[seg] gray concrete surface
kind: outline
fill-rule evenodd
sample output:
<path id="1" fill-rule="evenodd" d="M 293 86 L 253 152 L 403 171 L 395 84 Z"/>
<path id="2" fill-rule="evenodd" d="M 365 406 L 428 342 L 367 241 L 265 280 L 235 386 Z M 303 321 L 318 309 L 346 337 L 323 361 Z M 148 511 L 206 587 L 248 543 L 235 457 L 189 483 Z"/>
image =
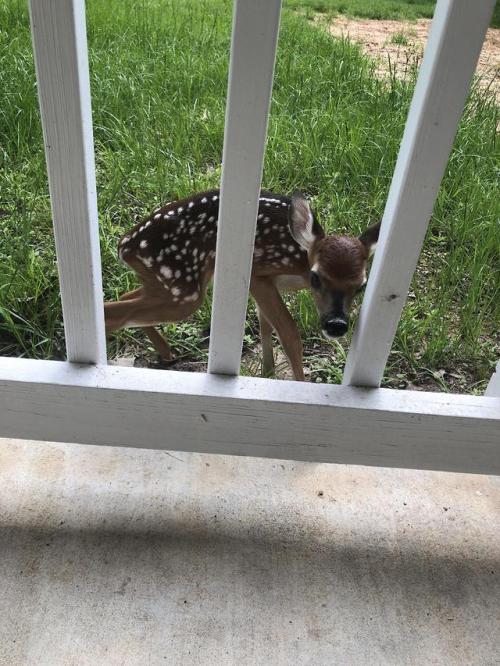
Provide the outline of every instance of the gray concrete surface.
<path id="1" fill-rule="evenodd" d="M 491 477 L 311 464 L 148 451 L 0 440 L 0 665 L 94 665 L 201 664 L 205 665 L 460 664 L 500 665 L 500 479 Z"/>

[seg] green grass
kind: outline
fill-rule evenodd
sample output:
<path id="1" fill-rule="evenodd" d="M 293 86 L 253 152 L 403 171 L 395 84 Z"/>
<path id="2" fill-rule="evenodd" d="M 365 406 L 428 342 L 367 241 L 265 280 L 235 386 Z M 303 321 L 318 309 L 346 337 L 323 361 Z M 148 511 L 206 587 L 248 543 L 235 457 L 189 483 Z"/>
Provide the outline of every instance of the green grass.
<path id="1" fill-rule="evenodd" d="M 230 2 L 177 0 L 168 3 L 90 0 L 87 11 L 104 289 L 107 300 L 134 286 L 134 276 L 116 260 L 116 239 L 133 224 L 134 216 L 145 214 L 160 202 L 219 184 L 222 146 L 231 12 Z M 326 229 L 356 234 L 383 211 L 413 86 L 392 78 L 384 82 L 373 77 L 373 65 L 356 46 L 332 38 L 292 12 L 285 12 L 282 23 L 263 183 L 267 188 L 286 193 L 299 187 L 311 196 Z M 404 311 L 387 371 L 387 383 L 416 382 L 427 376 L 447 380 L 442 368 L 464 378 L 461 390 L 481 390 L 499 352 L 497 333 L 500 321 L 497 126 L 499 112 L 489 96 L 475 87 L 468 103 L 445 176 L 410 297 Z M 0 354 L 56 359 L 65 354 L 50 210 L 27 15 L 24 1 L 6 0 L 0 7 L 0 230 Z M 314 378 L 338 382 L 349 340 L 326 347 L 319 343 L 317 320 L 309 293 L 304 292 L 289 302 L 302 330 Z M 195 359 L 205 359 L 210 310 L 208 301 L 192 320 L 167 330 L 177 352 Z M 109 346 L 111 356 L 141 339 L 140 333 L 129 331 L 114 337 Z M 254 345 L 257 329 L 254 311 L 250 312 L 246 340 L 249 349 Z M 251 363 L 244 371 L 255 371 Z"/>
<path id="2" fill-rule="evenodd" d="M 402 32 L 397 32 L 392 35 L 390 41 L 394 44 L 404 46 L 408 45 L 408 38 L 406 34 Z"/>
<path id="3" fill-rule="evenodd" d="M 285 5 L 291 8 L 311 10 L 322 13 L 328 13 L 368 19 L 385 19 L 414 20 L 420 18 L 432 18 L 435 5 L 435 0 L 285 0 Z"/>

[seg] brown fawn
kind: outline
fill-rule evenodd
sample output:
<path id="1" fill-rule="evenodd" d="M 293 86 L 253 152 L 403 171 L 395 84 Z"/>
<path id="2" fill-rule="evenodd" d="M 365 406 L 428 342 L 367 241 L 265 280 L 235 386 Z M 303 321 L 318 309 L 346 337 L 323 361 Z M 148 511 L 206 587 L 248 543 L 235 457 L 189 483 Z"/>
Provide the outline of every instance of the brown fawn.
<path id="1" fill-rule="evenodd" d="M 290 364 L 296 380 L 304 380 L 301 337 L 297 326 L 280 295 L 281 291 L 311 288 L 324 335 L 328 338 L 342 336 L 348 331 L 349 313 L 354 296 L 366 283 L 367 261 L 378 240 L 380 223 L 370 226 L 358 237 L 326 235 L 314 215 L 307 200 L 299 192 L 290 197 L 262 191 L 259 202 L 250 289 L 257 306 L 263 354 L 262 373 L 267 376 L 274 371 L 272 331 L 276 331 Z M 123 236 L 119 243 L 118 256 L 136 272 L 142 284 L 139 288 L 122 296 L 119 301 L 105 303 L 106 333 L 125 327 L 142 327 L 163 360 L 172 361 L 169 343 L 155 330 L 154 325 L 185 320 L 202 304 L 214 273 L 219 202 L 219 190 L 211 190 L 161 207 Z"/>

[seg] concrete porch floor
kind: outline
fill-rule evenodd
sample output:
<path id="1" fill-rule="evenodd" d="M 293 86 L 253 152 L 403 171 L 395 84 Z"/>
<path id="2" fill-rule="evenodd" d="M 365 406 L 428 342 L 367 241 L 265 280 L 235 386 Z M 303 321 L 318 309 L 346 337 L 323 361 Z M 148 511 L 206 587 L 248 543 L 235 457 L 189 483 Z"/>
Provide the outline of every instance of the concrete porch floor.
<path id="1" fill-rule="evenodd" d="M 500 665 L 500 479 L 492 477 L 261 460 L 167 452 L 0 440 L 0 664 L 5 665 L 221 665 L 444 664 Z"/>

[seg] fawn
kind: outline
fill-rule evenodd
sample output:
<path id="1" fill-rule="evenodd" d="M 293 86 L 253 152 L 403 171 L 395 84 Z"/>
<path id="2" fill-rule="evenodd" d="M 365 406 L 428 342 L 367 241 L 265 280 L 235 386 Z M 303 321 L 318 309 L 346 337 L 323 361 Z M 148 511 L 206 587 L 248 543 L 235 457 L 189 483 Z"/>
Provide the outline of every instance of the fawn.
<path id="1" fill-rule="evenodd" d="M 349 323 L 348 313 L 354 296 L 366 283 L 367 261 L 378 240 L 380 222 L 369 227 L 358 238 L 325 234 L 305 198 L 299 192 L 290 197 L 262 191 L 259 201 L 250 290 L 257 306 L 263 354 L 262 371 L 266 376 L 274 371 L 272 331 L 276 331 L 292 369 L 295 380 L 303 381 L 302 343 L 298 329 L 280 295 L 281 291 L 311 288 L 324 335 L 329 338 L 341 336 L 347 332 Z M 122 296 L 119 301 L 105 303 L 106 333 L 125 327 L 142 327 L 163 360 L 172 361 L 169 343 L 153 328 L 157 324 L 180 321 L 190 316 L 202 303 L 214 272 L 219 201 L 219 190 L 211 190 L 162 206 L 120 239 L 118 250 L 119 257 L 136 272 L 142 284 L 139 288 Z"/>

